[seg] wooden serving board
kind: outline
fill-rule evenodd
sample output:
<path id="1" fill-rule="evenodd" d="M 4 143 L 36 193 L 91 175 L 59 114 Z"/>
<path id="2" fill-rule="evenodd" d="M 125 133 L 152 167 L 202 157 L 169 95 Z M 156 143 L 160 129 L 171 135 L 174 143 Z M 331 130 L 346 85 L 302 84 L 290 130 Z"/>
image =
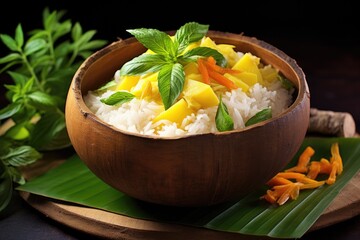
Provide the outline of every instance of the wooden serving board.
<path id="1" fill-rule="evenodd" d="M 70 227 L 96 236 L 111 239 L 214 239 L 225 239 L 229 240 L 248 239 L 261 239 L 259 238 L 235 233 L 231 233 L 174 224 L 158 222 L 133 218 L 105 211 L 56 200 L 24 192 L 19 192 L 23 199 L 36 209 L 52 219 Z M 315 223 L 309 231 L 311 231 L 332 225 L 351 218 L 360 214 L 360 173 L 358 173 L 343 189 Z M 36 176 L 45 171 L 62 163 L 67 156 L 66 157 L 43 161 L 39 161 L 36 165 L 31 168 L 26 169 L 25 176 Z"/>

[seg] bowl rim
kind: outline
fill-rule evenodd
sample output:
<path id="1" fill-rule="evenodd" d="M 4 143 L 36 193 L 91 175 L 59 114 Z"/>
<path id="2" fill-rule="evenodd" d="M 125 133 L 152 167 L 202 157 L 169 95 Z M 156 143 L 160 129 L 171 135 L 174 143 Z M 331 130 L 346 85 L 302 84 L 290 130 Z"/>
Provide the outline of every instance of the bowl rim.
<path id="1" fill-rule="evenodd" d="M 191 138 L 206 135 L 226 135 L 248 131 L 255 128 L 259 128 L 276 121 L 295 111 L 304 100 L 306 98 L 310 98 L 310 93 L 305 74 L 302 69 L 297 63 L 295 59 L 292 58 L 283 51 L 271 44 L 258 38 L 245 35 L 242 33 L 239 34 L 228 32 L 209 30 L 206 36 L 210 36 L 212 38 L 234 38 L 238 41 L 241 41 L 255 46 L 255 47 L 263 50 L 279 59 L 286 64 L 288 68 L 292 70 L 297 77 L 298 81 L 296 92 L 296 97 L 289 107 L 276 116 L 244 128 L 231 130 L 222 132 L 211 132 L 196 134 L 188 134 L 177 136 L 170 136 L 148 135 L 132 132 L 118 128 L 102 120 L 94 113 L 90 109 L 86 104 L 84 100 L 84 95 L 81 90 L 82 80 L 86 72 L 91 66 L 94 63 L 112 51 L 117 49 L 126 47 L 132 44 L 140 44 L 135 37 L 131 37 L 124 39 L 119 38 L 119 39 L 96 51 L 83 61 L 73 76 L 72 83 L 69 91 L 74 91 L 75 99 L 80 110 L 83 115 L 90 118 L 93 121 L 109 128 L 113 131 L 123 134 L 136 137 L 163 140 L 171 140 Z M 260 58 L 260 61 L 266 62 L 264 59 Z M 175 31 L 167 31 L 167 33 L 171 33 Z"/>

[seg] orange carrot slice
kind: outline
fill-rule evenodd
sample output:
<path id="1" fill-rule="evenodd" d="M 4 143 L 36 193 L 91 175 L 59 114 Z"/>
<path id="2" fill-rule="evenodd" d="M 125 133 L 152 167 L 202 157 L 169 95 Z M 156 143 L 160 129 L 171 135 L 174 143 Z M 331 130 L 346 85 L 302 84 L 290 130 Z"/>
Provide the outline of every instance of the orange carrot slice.
<path id="1" fill-rule="evenodd" d="M 198 59 L 197 61 L 198 65 L 198 69 L 200 73 L 202 76 L 203 82 L 207 84 L 210 84 L 210 81 L 208 71 L 204 63 L 203 59 L 199 58 Z"/>

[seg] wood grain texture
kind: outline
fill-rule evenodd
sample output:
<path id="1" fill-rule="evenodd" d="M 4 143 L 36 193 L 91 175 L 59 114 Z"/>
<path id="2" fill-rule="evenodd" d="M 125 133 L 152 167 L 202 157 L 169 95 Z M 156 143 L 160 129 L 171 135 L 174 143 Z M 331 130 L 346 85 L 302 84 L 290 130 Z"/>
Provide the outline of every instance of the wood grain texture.
<path id="1" fill-rule="evenodd" d="M 208 35 L 217 43 L 226 43 L 236 46 L 236 51 L 250 52 L 259 57 L 264 63 L 269 64 L 281 71 L 297 88 L 293 104 L 283 113 L 271 119 L 255 124 L 244 129 L 222 132 L 170 138 L 145 136 L 120 130 L 100 120 L 85 104 L 83 96 L 109 81 L 122 64 L 139 55 L 144 49 L 133 37 L 113 43 L 86 59 L 75 75 L 68 95 L 65 114 L 68 133 L 76 152 L 94 174 L 111 186 L 130 196 L 149 202 L 173 206 L 206 206 L 213 205 L 241 197 L 267 182 L 272 176 L 285 167 L 299 148 L 305 136 L 309 121 L 310 109 L 310 95 L 304 73 L 294 60 L 273 46 L 257 39 L 239 34 L 210 31 Z"/>

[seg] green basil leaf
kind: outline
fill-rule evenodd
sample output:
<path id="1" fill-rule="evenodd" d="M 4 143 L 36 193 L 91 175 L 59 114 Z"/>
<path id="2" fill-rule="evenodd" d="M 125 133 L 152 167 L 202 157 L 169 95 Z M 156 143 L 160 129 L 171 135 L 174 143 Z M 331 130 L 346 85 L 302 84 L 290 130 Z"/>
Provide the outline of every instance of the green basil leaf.
<path id="1" fill-rule="evenodd" d="M 178 58 L 180 60 L 178 61 L 189 62 L 193 62 L 197 60 L 198 58 L 202 57 L 206 57 L 213 56 L 216 61 L 217 65 L 224 67 L 227 65 L 227 61 L 223 55 L 221 53 L 214 49 L 207 47 L 198 47 L 188 51 Z"/>
<path id="2" fill-rule="evenodd" d="M 177 30 L 175 35 L 175 39 L 179 44 L 178 51 L 179 55 L 190 43 L 195 42 L 200 40 L 205 36 L 208 31 L 209 27 L 209 25 L 205 25 L 194 22 L 189 22 L 184 25 Z"/>
<path id="3" fill-rule="evenodd" d="M 44 15 L 45 18 L 43 18 L 43 22 L 45 30 L 48 30 L 46 31 L 50 32 L 56 27 L 57 19 L 57 15 L 56 17 L 57 12 L 55 11 L 53 11 L 45 17 L 45 14 Z"/>
<path id="4" fill-rule="evenodd" d="M 90 41 L 96 33 L 96 31 L 94 30 L 90 30 L 86 32 L 82 35 L 81 36 L 75 43 L 74 41 L 74 46 L 75 44 L 76 48 L 81 48 L 79 47 L 86 43 Z"/>
<path id="5" fill-rule="evenodd" d="M 56 26 L 55 31 L 52 37 L 52 39 L 54 42 L 61 37 L 65 35 L 71 31 L 72 24 L 70 20 L 67 20 L 62 23 L 57 25 L 57 28 Z"/>
<path id="6" fill-rule="evenodd" d="M 106 84 L 96 90 L 97 91 L 103 91 L 108 90 L 108 89 L 113 87 L 117 85 L 118 84 L 114 81 L 116 80 L 113 80 L 106 83 Z"/>
<path id="7" fill-rule="evenodd" d="M 156 72 L 160 70 L 164 65 L 168 64 L 168 62 L 164 57 L 164 56 L 156 54 L 143 54 L 139 56 L 132 59 L 132 60 L 125 63 L 120 70 L 120 75 L 137 75 L 144 74 L 150 72 Z"/>
<path id="8" fill-rule="evenodd" d="M 47 42 L 43 39 L 33 39 L 35 40 L 28 41 L 25 46 L 24 50 L 24 54 L 26 55 L 30 55 L 31 54 L 47 47 Z"/>
<path id="9" fill-rule="evenodd" d="M 5 155 L 1 156 L 2 159 L 5 164 L 10 165 L 16 167 L 24 166 L 30 164 L 34 162 L 42 157 L 42 154 L 40 153 L 34 148 L 30 146 L 23 145 L 15 148 L 10 148 L 8 153 Z"/>
<path id="10" fill-rule="evenodd" d="M 45 143 L 41 146 L 41 150 L 44 151 L 51 151 L 56 150 L 63 149 L 72 145 L 69 137 L 67 131 L 67 130 L 65 127 L 59 131 L 52 137 L 51 141 Z"/>
<path id="11" fill-rule="evenodd" d="M 16 60 L 21 60 L 21 55 L 17 53 L 11 53 L 9 54 L 4 57 L 0 58 L 0 64 L 1 64 L 9 62 Z"/>
<path id="12" fill-rule="evenodd" d="M 27 40 L 30 41 L 37 39 L 42 39 L 47 37 L 48 36 L 48 32 L 45 30 L 37 29 L 30 32 L 31 37 Z"/>
<path id="13" fill-rule="evenodd" d="M 177 48 L 172 40 L 168 34 L 164 32 L 154 29 L 138 28 L 140 29 L 134 29 L 126 30 L 130 33 L 135 36 L 135 38 L 147 48 L 154 52 L 155 53 L 165 56 L 176 57 Z"/>
<path id="14" fill-rule="evenodd" d="M 272 113 L 271 108 L 267 108 L 258 112 L 252 117 L 246 121 L 245 126 L 249 126 L 266 120 L 271 118 L 272 117 Z"/>
<path id="15" fill-rule="evenodd" d="M 42 55 L 44 56 L 35 57 L 37 58 L 33 59 L 32 64 L 33 68 L 44 66 L 47 67 L 53 63 L 53 59 L 54 59 L 52 56 L 48 55 Z M 59 59 L 58 57 L 57 59 Z"/>
<path id="16" fill-rule="evenodd" d="M 7 207 L 11 201 L 12 197 L 13 189 L 13 184 L 12 179 L 10 175 L 7 170 L 7 168 L 0 160 L 0 213 L 4 211 Z"/>
<path id="17" fill-rule="evenodd" d="M 23 140 L 29 137 L 29 132 L 27 128 L 25 127 L 27 123 L 28 122 L 25 122 L 21 123 L 17 123 L 6 131 L 5 136 L 7 138 L 9 138 L 15 140 Z"/>
<path id="18" fill-rule="evenodd" d="M 39 91 L 35 91 L 27 95 L 29 99 L 33 100 L 32 101 L 32 104 L 41 109 L 43 108 L 50 107 L 55 107 L 57 103 L 55 99 L 47 93 Z"/>
<path id="19" fill-rule="evenodd" d="M 18 24 L 17 28 L 16 26 L 15 35 L 15 40 L 19 49 L 20 48 L 23 46 L 24 40 L 24 36 L 23 31 L 21 25 L 22 24 Z"/>
<path id="20" fill-rule="evenodd" d="M 20 86 L 21 90 L 21 93 L 24 94 L 31 91 L 34 84 L 34 80 L 35 81 L 33 77 L 32 77 L 28 79 L 23 86 Z"/>
<path id="21" fill-rule="evenodd" d="M 165 110 L 172 106 L 176 101 L 181 92 L 182 92 L 185 80 L 185 75 L 184 70 L 182 65 L 178 63 L 174 63 L 176 64 L 170 64 L 166 65 L 159 71 L 158 78 L 158 86 L 165 109 Z"/>
<path id="22" fill-rule="evenodd" d="M 215 119 L 217 129 L 221 132 L 225 131 L 229 131 L 234 129 L 234 124 L 233 120 L 229 114 L 227 107 L 223 102 L 222 100 L 222 96 L 220 94 L 220 100 L 216 114 Z"/>
<path id="23" fill-rule="evenodd" d="M 65 119 L 64 114 L 54 110 L 55 111 L 50 111 L 48 110 L 42 115 L 40 119 L 35 125 L 30 137 L 29 144 L 31 146 L 37 149 L 38 150 L 42 150 L 42 147 L 52 141 L 54 137 L 55 137 L 62 131 L 66 128 Z"/>
<path id="24" fill-rule="evenodd" d="M 282 85 L 286 90 L 290 90 L 294 88 L 294 84 L 289 80 L 283 76 L 279 74 L 278 76 L 278 80 L 280 81 Z"/>
<path id="25" fill-rule="evenodd" d="M 79 51 L 91 50 L 99 48 L 103 46 L 108 42 L 104 40 L 95 40 L 93 41 L 92 41 L 85 43 L 79 47 Z"/>
<path id="26" fill-rule="evenodd" d="M 18 51 L 18 47 L 16 41 L 10 36 L 6 34 L 0 34 L 0 37 L 2 41 L 10 50 L 14 51 Z"/>
<path id="27" fill-rule="evenodd" d="M 72 38 L 74 42 L 78 40 L 81 37 L 82 33 L 82 29 L 81 25 L 77 22 L 76 22 L 73 27 L 71 32 Z"/>
<path id="28" fill-rule="evenodd" d="M 22 108 L 22 104 L 21 104 L 17 102 L 12 102 L 14 103 L 11 103 L 2 109 L 0 111 L 0 120 L 9 118 L 10 117 L 19 112 Z"/>
<path id="29" fill-rule="evenodd" d="M 100 101 L 108 105 L 122 104 L 126 102 L 131 101 L 135 96 L 129 92 L 123 91 L 118 91 L 106 98 L 104 98 L 100 99 Z"/>
<path id="30" fill-rule="evenodd" d="M 17 85 L 24 86 L 27 81 L 28 81 L 29 77 L 28 77 L 25 75 L 19 72 L 8 71 L 7 73 L 9 74 L 15 83 Z"/>
<path id="31" fill-rule="evenodd" d="M 10 176 L 11 176 L 13 182 L 17 183 L 21 185 L 25 184 L 26 182 L 25 178 L 20 174 L 22 174 L 18 168 L 17 167 L 9 166 L 7 168 Z"/>

